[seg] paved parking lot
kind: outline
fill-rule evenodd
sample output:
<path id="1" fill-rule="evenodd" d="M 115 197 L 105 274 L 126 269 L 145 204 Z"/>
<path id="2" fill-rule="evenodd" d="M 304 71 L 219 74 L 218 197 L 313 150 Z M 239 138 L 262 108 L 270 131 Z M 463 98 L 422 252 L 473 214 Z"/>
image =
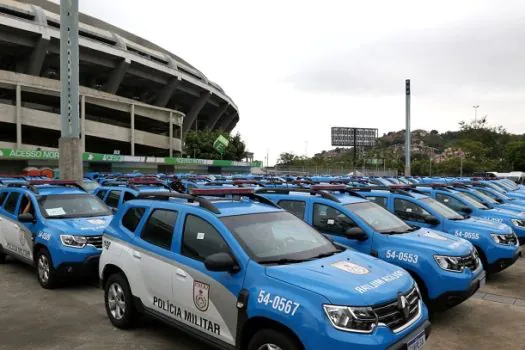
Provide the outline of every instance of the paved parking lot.
<path id="1" fill-rule="evenodd" d="M 112 327 L 107 319 L 103 303 L 103 293 L 93 285 L 80 284 L 53 291 L 44 290 L 38 285 L 32 269 L 10 259 L 8 264 L 0 266 L 0 349 L 120 349 L 124 348 L 139 349 L 172 349 L 181 350 L 192 349 L 207 350 L 211 348 L 175 330 L 155 321 L 144 321 L 142 326 L 132 331 L 121 331 Z M 433 320 L 433 332 L 426 349 L 525 349 L 525 259 L 521 259 L 514 266 L 489 280 L 487 286 L 472 299 L 453 309 L 435 316 Z"/>

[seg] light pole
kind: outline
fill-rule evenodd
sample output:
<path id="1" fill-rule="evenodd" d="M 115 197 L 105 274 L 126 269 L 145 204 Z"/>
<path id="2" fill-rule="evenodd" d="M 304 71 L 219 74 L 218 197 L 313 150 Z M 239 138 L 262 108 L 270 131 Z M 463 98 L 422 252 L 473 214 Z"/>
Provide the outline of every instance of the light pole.
<path id="1" fill-rule="evenodd" d="M 474 108 L 475 124 L 474 123 L 476 129 L 477 127 L 477 110 L 479 107 L 479 105 L 474 105 L 473 108 Z"/>

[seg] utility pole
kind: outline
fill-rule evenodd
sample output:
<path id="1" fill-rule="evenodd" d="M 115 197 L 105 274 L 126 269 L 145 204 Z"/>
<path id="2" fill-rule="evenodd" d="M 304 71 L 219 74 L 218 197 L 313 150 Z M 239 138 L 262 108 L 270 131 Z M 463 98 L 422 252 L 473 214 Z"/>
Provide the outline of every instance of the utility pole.
<path id="1" fill-rule="evenodd" d="M 477 127 L 477 111 L 479 107 L 479 105 L 475 105 L 473 106 L 474 110 L 474 114 L 475 120 L 474 118 L 475 123 L 474 125 L 476 129 Z"/>
<path id="2" fill-rule="evenodd" d="M 411 94 L 410 79 L 406 79 L 405 83 L 406 99 L 406 126 L 405 149 L 405 176 L 411 176 L 411 140 L 410 117 L 410 112 Z"/>
<path id="3" fill-rule="evenodd" d="M 61 106 L 61 136 L 59 140 L 59 168 L 60 178 L 81 181 L 83 177 L 81 145 L 80 138 L 79 97 L 79 56 L 78 33 L 78 4 L 79 0 L 60 0 L 60 58 Z"/>

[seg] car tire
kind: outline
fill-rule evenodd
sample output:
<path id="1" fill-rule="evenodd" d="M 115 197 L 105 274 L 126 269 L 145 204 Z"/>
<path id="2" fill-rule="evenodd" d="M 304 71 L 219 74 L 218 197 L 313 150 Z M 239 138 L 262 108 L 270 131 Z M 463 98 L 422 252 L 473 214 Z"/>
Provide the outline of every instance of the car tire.
<path id="1" fill-rule="evenodd" d="M 251 339 L 248 346 L 247 350 L 271 350 L 275 349 L 282 350 L 302 350 L 303 346 L 293 337 L 288 334 L 288 333 L 272 329 L 262 329 L 255 334 Z"/>
<path id="2" fill-rule="evenodd" d="M 36 272 L 37 279 L 42 287 L 42 288 L 47 289 L 55 289 L 58 285 L 58 277 L 57 272 L 53 266 L 52 260 L 48 250 L 45 248 L 40 248 L 37 253 L 35 258 Z"/>
<path id="3" fill-rule="evenodd" d="M 133 302 L 133 298 L 129 284 L 125 276 L 121 273 L 110 275 L 104 287 L 104 294 L 105 306 L 108 317 L 114 326 L 121 329 L 130 329 L 135 325 L 138 318 L 138 313 Z"/>

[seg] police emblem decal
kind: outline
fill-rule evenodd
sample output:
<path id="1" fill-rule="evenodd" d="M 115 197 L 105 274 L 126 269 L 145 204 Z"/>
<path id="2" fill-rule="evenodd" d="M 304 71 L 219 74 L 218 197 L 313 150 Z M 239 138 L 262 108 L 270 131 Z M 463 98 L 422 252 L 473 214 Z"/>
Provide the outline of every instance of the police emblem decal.
<path id="1" fill-rule="evenodd" d="M 197 281 L 193 281 L 193 298 L 195 307 L 199 310 L 203 312 L 207 311 L 209 304 L 209 297 L 210 285 Z"/>
<path id="2" fill-rule="evenodd" d="M 360 275 L 364 275 L 369 273 L 368 269 L 362 266 L 346 261 L 342 261 L 334 263 L 331 266 L 353 274 Z"/>

